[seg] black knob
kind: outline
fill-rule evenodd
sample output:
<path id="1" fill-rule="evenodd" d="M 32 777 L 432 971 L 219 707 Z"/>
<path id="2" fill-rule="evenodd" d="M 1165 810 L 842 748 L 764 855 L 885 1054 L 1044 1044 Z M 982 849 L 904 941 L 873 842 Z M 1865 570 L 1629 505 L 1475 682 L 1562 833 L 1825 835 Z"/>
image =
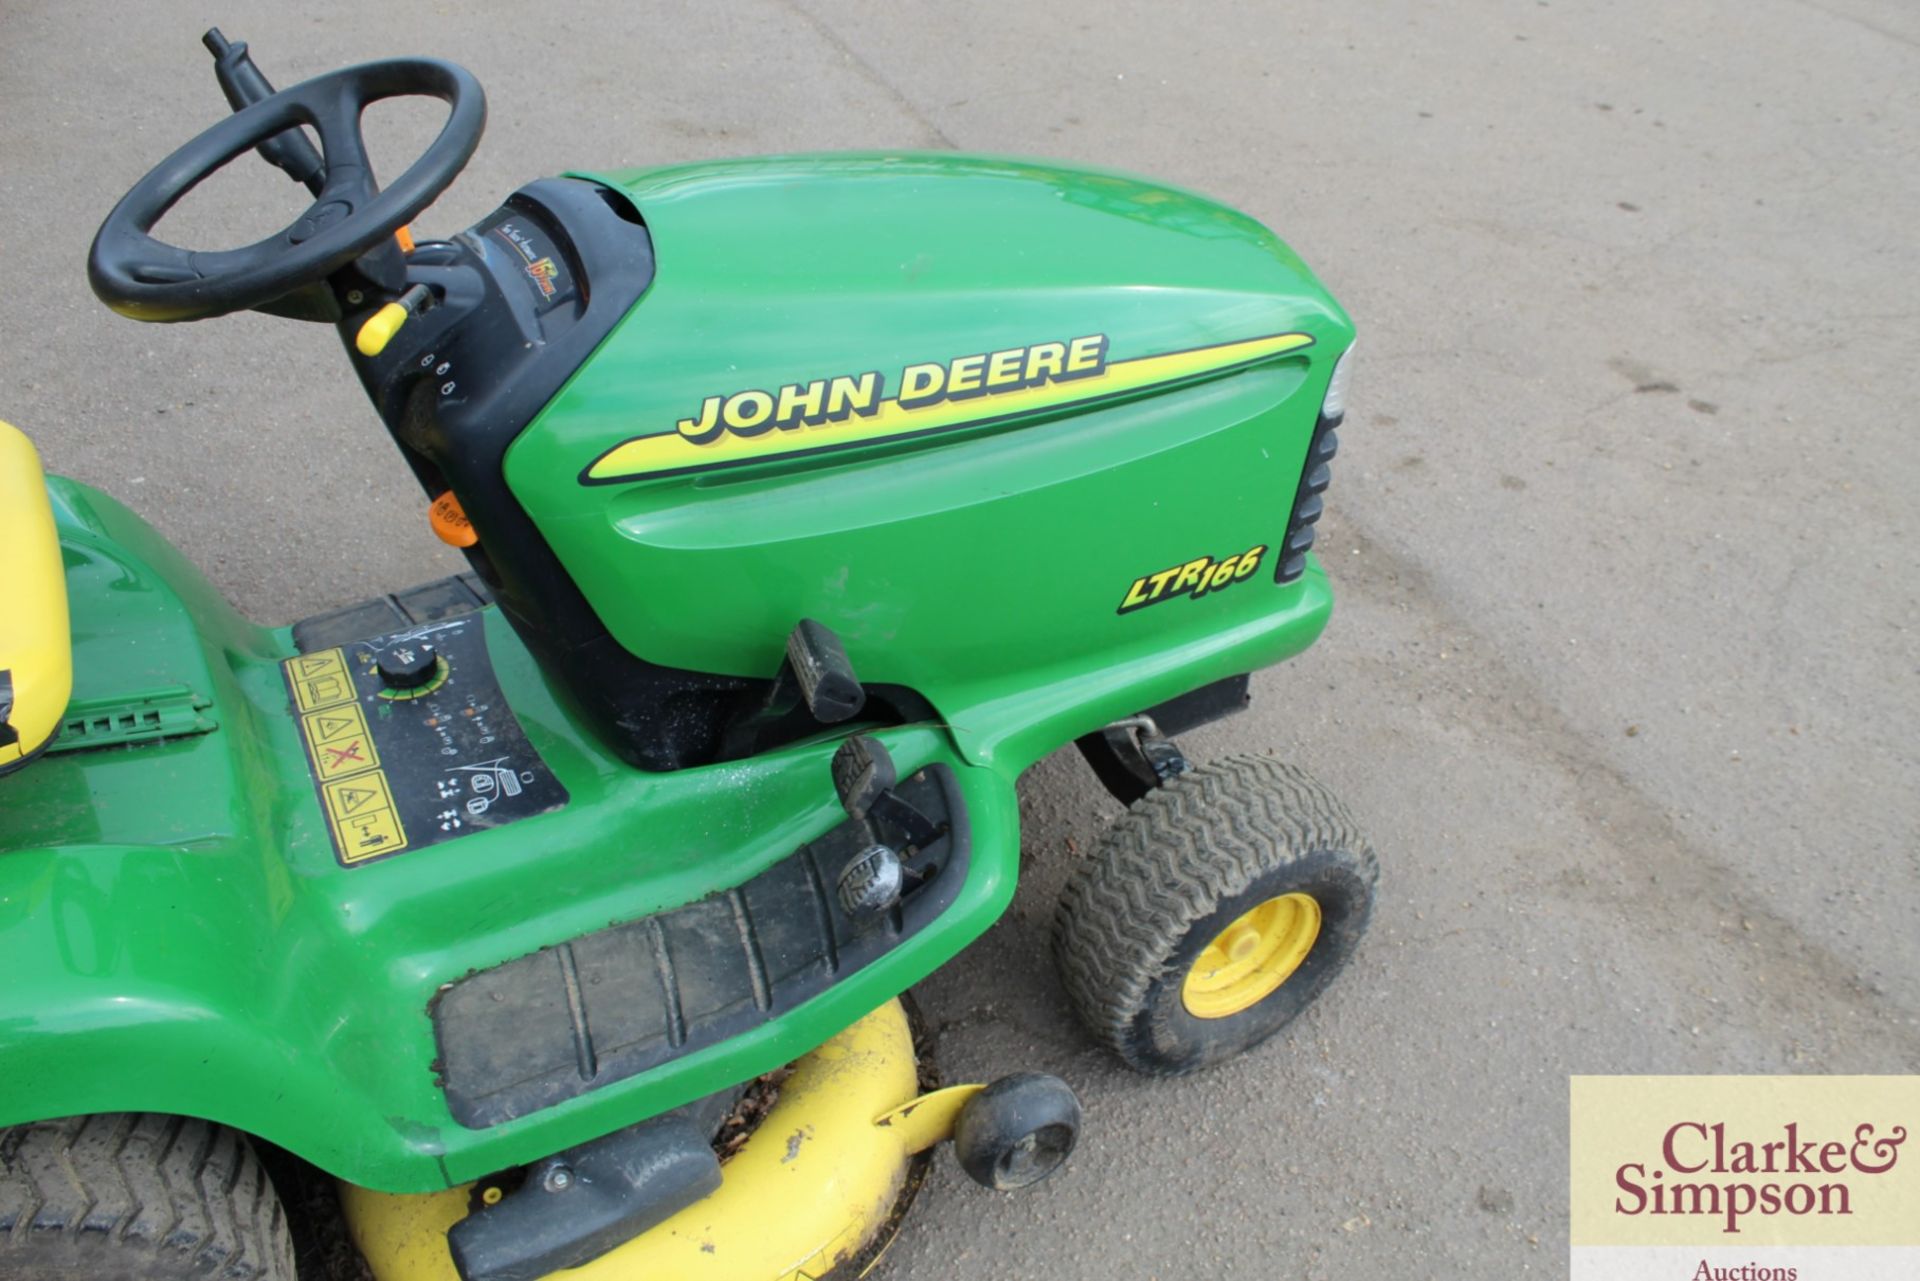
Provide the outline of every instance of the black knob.
<path id="1" fill-rule="evenodd" d="M 380 651 L 377 660 L 377 673 L 387 687 L 397 690 L 408 690 L 417 688 L 428 683 L 436 673 L 438 659 L 434 647 L 421 641 L 394 645 Z"/>

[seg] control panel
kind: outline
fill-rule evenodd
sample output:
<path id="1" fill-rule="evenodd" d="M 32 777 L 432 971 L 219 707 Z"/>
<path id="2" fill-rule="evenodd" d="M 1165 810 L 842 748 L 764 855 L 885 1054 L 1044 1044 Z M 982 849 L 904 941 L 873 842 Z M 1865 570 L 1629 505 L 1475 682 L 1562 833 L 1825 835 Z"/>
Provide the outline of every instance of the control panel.
<path id="1" fill-rule="evenodd" d="M 483 616 L 474 614 L 296 656 L 282 666 L 336 857 L 343 866 L 353 867 L 459 838 L 563 807 L 569 796 L 527 740 L 495 680 L 485 646 Z"/>

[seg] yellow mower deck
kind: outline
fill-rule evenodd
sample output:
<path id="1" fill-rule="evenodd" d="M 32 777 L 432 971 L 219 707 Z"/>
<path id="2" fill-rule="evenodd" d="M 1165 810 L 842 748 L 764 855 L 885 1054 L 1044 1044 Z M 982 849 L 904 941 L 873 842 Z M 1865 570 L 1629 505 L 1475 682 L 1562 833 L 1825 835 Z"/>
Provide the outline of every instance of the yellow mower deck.
<path id="1" fill-rule="evenodd" d="M 572 1270 L 551 1274 L 572 1281 L 655 1281 L 659 1278 L 726 1278 L 732 1281 L 774 1281 L 818 1277 L 861 1258 L 894 1221 L 914 1155 L 949 1136 L 960 1106 L 980 1088 L 963 1086 L 919 1096 L 910 1027 L 899 1001 L 891 1001 L 798 1061 L 777 1102 L 744 1147 L 724 1167 L 720 1190 L 603 1256 Z M 446 1232 L 468 1213 L 472 1184 L 437 1193 L 393 1196 L 342 1183 L 342 1201 L 351 1232 L 378 1281 L 459 1281 L 447 1245 Z"/>

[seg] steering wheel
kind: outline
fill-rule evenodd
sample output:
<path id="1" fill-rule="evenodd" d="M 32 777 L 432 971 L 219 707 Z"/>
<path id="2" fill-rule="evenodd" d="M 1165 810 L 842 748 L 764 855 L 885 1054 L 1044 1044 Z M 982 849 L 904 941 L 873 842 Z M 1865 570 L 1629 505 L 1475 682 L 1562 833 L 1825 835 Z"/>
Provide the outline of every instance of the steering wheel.
<path id="1" fill-rule="evenodd" d="M 454 181 L 477 147 L 486 119 L 484 92 L 473 74 L 454 64 L 436 59 L 395 59 L 354 66 L 307 80 L 239 110 L 184 145 L 142 178 L 108 215 L 92 243 L 88 275 L 96 295 L 117 313 L 144 321 L 187 321 L 258 307 L 330 276 L 408 224 Z M 246 247 L 218 252 L 190 252 L 155 239 L 149 232 L 182 197 L 215 172 L 265 141 L 299 125 L 311 126 L 319 136 L 325 178 L 314 203 L 290 227 Z M 449 103 L 450 116 L 426 151 L 383 191 L 376 187 L 359 122 L 364 108 L 375 101 L 402 96 L 429 96 Z"/>

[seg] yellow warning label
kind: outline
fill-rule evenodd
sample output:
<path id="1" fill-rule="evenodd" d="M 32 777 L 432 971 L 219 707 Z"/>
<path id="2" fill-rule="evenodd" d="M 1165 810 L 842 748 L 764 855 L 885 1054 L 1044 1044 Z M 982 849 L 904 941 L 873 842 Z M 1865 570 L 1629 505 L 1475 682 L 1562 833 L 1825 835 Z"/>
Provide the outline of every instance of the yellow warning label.
<path id="1" fill-rule="evenodd" d="M 354 700 L 354 690 L 341 649 L 335 648 L 313 654 L 297 656 L 286 664 L 297 703 L 304 713 Z"/>
<path id="2" fill-rule="evenodd" d="M 323 783 L 321 790 L 341 861 L 347 864 L 395 852 L 406 847 L 407 838 L 396 809 L 384 773 L 374 771 Z"/>
<path id="3" fill-rule="evenodd" d="M 379 766 L 379 758 L 360 706 L 356 702 L 308 713 L 301 720 L 316 773 L 323 782 Z"/>
<path id="4" fill-rule="evenodd" d="M 400 851 L 409 844 L 342 650 L 335 648 L 286 660 L 284 667 L 299 710 L 301 728 L 339 861 L 347 865 Z"/>

